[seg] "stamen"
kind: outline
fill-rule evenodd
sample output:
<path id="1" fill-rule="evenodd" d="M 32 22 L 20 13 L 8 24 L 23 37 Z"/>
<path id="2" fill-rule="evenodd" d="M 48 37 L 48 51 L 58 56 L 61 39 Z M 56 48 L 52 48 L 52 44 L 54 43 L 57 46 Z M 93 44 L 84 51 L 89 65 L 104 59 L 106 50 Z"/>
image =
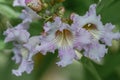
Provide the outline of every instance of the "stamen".
<path id="1" fill-rule="evenodd" d="M 87 30 L 88 30 L 93 37 L 98 40 L 100 37 L 101 33 L 97 28 L 97 26 L 91 23 L 89 23 L 84 26 L 82 27 Z"/>
<path id="2" fill-rule="evenodd" d="M 97 29 L 96 25 L 89 23 L 84 26 L 82 27 L 85 28 L 87 30 L 97 30 Z"/>
<path id="3" fill-rule="evenodd" d="M 73 40 L 73 36 L 71 32 L 69 30 L 65 29 L 62 31 L 58 31 L 60 30 L 56 31 L 56 33 L 55 34 L 58 46 L 61 47 L 62 46 L 66 47 L 67 46 L 71 46 Z"/>

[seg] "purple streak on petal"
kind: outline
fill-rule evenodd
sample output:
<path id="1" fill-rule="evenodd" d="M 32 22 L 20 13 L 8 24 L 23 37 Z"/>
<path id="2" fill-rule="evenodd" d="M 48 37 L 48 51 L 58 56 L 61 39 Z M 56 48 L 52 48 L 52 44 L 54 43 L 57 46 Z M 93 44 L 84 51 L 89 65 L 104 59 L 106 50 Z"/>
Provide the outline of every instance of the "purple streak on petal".
<path id="1" fill-rule="evenodd" d="M 75 37 L 76 35 L 76 43 L 80 45 L 81 44 L 87 44 L 91 43 L 92 38 L 90 33 L 86 30 L 81 28 L 81 29 L 76 30 Z"/>

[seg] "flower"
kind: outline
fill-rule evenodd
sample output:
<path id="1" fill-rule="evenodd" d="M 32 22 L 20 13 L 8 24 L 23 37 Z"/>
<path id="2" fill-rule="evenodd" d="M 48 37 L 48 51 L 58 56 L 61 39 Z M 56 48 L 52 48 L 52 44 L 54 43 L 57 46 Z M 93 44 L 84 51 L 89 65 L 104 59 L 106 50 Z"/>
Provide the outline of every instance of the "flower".
<path id="1" fill-rule="evenodd" d="M 100 14 L 98 17 L 96 14 L 96 4 L 92 4 L 89 9 L 89 10 L 84 16 L 80 16 L 76 14 L 72 14 L 71 17 L 71 18 L 73 21 L 72 27 L 73 26 L 79 28 L 83 28 L 89 31 L 92 35 L 92 37 L 93 35 L 95 39 L 99 40 L 100 39 L 104 29 L 104 25 L 102 24 Z"/>
<path id="2" fill-rule="evenodd" d="M 41 2 L 40 0 L 14 0 L 13 6 L 21 6 L 25 8 L 22 12 L 20 16 L 20 18 L 24 21 L 15 27 L 9 28 L 4 32 L 5 38 L 5 42 L 9 42 L 12 41 L 14 46 L 13 50 L 14 54 L 13 58 L 12 58 L 17 64 L 21 64 L 20 65 L 17 70 L 12 70 L 13 74 L 14 74 L 17 76 L 21 76 L 23 72 L 27 72 L 29 75 L 33 69 L 33 63 L 34 65 L 33 59 L 32 59 L 34 55 L 40 52 L 41 53 L 46 56 L 47 52 L 55 53 L 55 50 L 58 50 L 58 56 L 60 59 L 61 60 L 56 63 L 59 67 L 60 66 L 64 67 L 72 63 L 74 59 L 78 60 L 80 56 L 81 58 L 81 55 L 78 57 L 79 52 L 83 52 L 83 55 L 93 60 L 98 61 L 102 61 L 100 60 L 104 57 L 108 50 L 107 46 L 111 46 L 112 44 L 112 40 L 115 39 L 120 39 L 120 34 L 118 31 L 117 33 L 113 32 L 113 29 L 116 27 L 110 23 L 107 23 L 104 25 L 101 20 L 101 16 L 96 14 L 96 4 L 92 4 L 86 14 L 82 16 L 80 16 L 77 14 L 73 13 L 70 18 L 71 24 L 71 25 L 62 21 L 63 20 L 68 20 L 66 19 L 62 19 L 56 15 L 55 16 L 57 17 L 54 17 L 54 21 L 49 22 L 51 21 L 46 22 L 44 26 L 43 27 L 44 31 L 41 35 L 37 36 L 34 36 L 30 37 L 30 33 L 27 31 L 29 28 L 31 22 L 35 20 L 37 20 L 41 18 L 37 13 L 38 12 L 44 7 Z M 47 11 L 45 14 L 49 15 L 50 11 L 44 10 Z"/>
<path id="3" fill-rule="evenodd" d="M 8 28 L 4 33 L 5 36 L 6 34 L 5 42 L 15 41 L 19 43 L 26 43 L 28 40 L 30 35 L 28 31 L 24 29 L 26 28 L 24 27 L 28 27 L 28 23 L 24 23 L 24 22 L 20 24 L 15 27 L 11 28 Z"/>
<path id="4" fill-rule="evenodd" d="M 11 59 L 16 60 L 16 63 L 20 63 L 20 65 L 18 69 L 16 70 L 12 70 L 12 73 L 16 75 L 17 76 L 21 76 L 23 72 L 27 72 L 28 74 L 31 73 L 32 69 L 33 71 L 33 61 L 28 61 L 28 57 L 29 53 L 27 49 L 25 48 L 24 47 L 22 44 L 18 44 L 14 43 L 14 47 L 15 46 L 13 50 L 14 54 L 14 57 Z"/>
<path id="5" fill-rule="evenodd" d="M 14 6 L 22 6 L 26 9 L 22 10 L 22 14 L 20 16 L 21 20 L 22 18 L 23 20 L 21 23 L 14 27 L 10 28 L 7 29 L 4 33 L 5 37 L 6 35 L 5 42 L 10 42 L 11 40 L 14 44 L 14 48 L 13 49 L 14 55 L 12 59 L 13 61 L 14 59 L 17 64 L 20 64 L 19 68 L 15 70 L 16 69 L 12 70 L 12 73 L 16 75 L 17 76 L 21 76 L 23 72 L 27 72 L 28 74 L 31 73 L 32 69 L 33 71 L 33 63 L 34 63 L 32 59 L 32 56 L 36 54 L 34 53 L 38 53 L 33 49 L 37 46 L 36 45 L 40 44 L 39 43 L 39 37 L 35 36 L 30 38 L 30 34 L 27 30 L 29 29 L 30 25 L 31 22 L 35 20 L 37 20 L 41 18 L 38 14 L 28 7 L 26 6 L 25 1 L 26 0 L 15 0 L 14 2 Z"/>
<path id="6" fill-rule="evenodd" d="M 90 34 L 86 31 L 83 29 L 81 29 L 77 32 L 76 30 L 74 31 L 69 24 L 62 22 L 60 17 L 56 17 L 54 21 L 55 22 L 47 22 L 44 27 L 44 35 L 41 35 L 40 39 L 41 45 L 37 46 L 36 49 L 37 50 L 44 54 L 44 55 L 48 52 L 54 52 L 57 48 L 58 50 L 58 57 L 60 57 L 60 61 L 56 63 L 59 65 L 57 66 L 61 66 L 63 67 L 67 66 L 67 65 L 72 63 L 74 59 L 77 59 L 76 50 L 78 47 L 79 45 L 79 50 L 81 46 L 82 48 L 82 45 L 87 44 L 90 42 Z M 85 35 L 87 36 L 84 36 Z"/>
<path id="7" fill-rule="evenodd" d="M 37 50 L 41 52 L 45 55 L 47 51 L 48 52 L 54 52 L 57 48 L 59 52 L 59 56 L 61 60 L 61 61 L 57 63 L 59 66 L 63 66 L 63 67 L 67 65 L 72 63 L 73 59 L 76 57 L 75 52 L 73 48 L 73 34 L 71 30 L 70 31 L 70 26 L 67 24 L 62 22 L 60 18 L 58 17 L 56 17 L 55 20 L 55 22 L 51 23 L 52 22 L 47 22 L 44 27 L 45 35 L 41 35 L 40 41 L 41 43 L 41 45 L 37 46 L 36 49 Z"/>
<path id="8" fill-rule="evenodd" d="M 113 33 L 112 31 L 114 27 L 111 23 L 107 23 L 106 25 L 103 25 L 102 21 L 101 23 L 101 19 L 100 15 L 98 16 L 97 17 L 96 10 L 96 4 L 92 4 L 89 9 L 87 13 L 83 16 L 80 16 L 76 14 L 75 13 L 71 14 L 71 20 L 73 21 L 72 26 L 73 28 L 74 26 L 74 30 L 80 30 L 82 28 L 89 32 L 90 36 L 91 34 L 91 39 L 88 39 L 92 41 L 89 41 L 89 44 L 84 45 L 81 47 L 79 47 L 80 50 L 82 48 L 84 50 L 83 54 L 87 57 L 89 57 L 91 59 L 97 61 L 95 60 L 99 61 L 103 58 L 101 57 L 104 57 L 105 53 L 107 53 L 107 47 L 106 49 L 107 44 L 109 46 L 111 46 L 113 38 L 114 39 L 119 39 L 120 33 Z M 102 42 L 106 44 L 102 44 L 99 42 Z M 80 38 L 78 41 L 81 40 Z"/>
<path id="9" fill-rule="evenodd" d="M 22 44 L 14 42 L 14 48 L 13 49 L 14 55 L 12 59 L 13 60 L 15 60 L 17 64 L 20 64 L 19 68 L 17 70 L 13 69 L 15 70 L 11 70 L 13 71 L 11 72 L 17 76 L 21 76 L 23 72 L 27 72 L 28 74 L 31 73 L 32 69 L 33 71 L 33 63 L 34 63 L 32 59 L 32 56 L 36 54 L 37 52 L 35 49 L 36 46 L 39 45 L 39 36 L 34 36 L 30 38 L 29 38 L 28 42 L 27 42 L 24 44 Z"/>

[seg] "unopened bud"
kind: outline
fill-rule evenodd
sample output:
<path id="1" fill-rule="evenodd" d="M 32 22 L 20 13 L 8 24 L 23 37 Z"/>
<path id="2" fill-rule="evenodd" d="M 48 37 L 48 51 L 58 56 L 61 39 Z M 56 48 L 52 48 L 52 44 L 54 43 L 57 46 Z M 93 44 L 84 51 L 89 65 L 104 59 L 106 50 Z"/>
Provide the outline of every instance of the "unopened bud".
<path id="1" fill-rule="evenodd" d="M 65 8 L 64 7 L 60 7 L 59 10 L 59 14 L 62 15 L 64 14 L 65 10 Z"/>
<path id="2" fill-rule="evenodd" d="M 35 11 L 38 12 L 42 10 L 42 4 L 40 0 L 25 0 L 26 5 Z"/>
<path id="3" fill-rule="evenodd" d="M 46 8 L 48 7 L 48 4 L 47 3 L 43 3 L 43 7 Z"/>

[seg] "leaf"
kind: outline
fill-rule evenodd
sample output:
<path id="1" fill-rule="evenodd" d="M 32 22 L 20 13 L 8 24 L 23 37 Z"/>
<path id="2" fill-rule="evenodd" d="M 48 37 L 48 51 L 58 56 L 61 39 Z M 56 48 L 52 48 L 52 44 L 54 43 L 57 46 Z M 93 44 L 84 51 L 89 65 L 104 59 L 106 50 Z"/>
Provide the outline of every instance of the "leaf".
<path id="1" fill-rule="evenodd" d="M 97 13 L 101 15 L 102 16 L 102 20 L 104 23 L 111 22 L 116 25 L 120 25 L 120 5 L 119 7 L 120 3 L 120 0 L 102 0 L 100 4 L 97 8 Z"/>
<path id="2" fill-rule="evenodd" d="M 17 18 L 18 17 L 20 13 L 16 12 L 10 7 L 6 5 L 2 4 L 0 4 L 0 13 L 5 15 L 6 17 L 11 18 Z"/>
<path id="3" fill-rule="evenodd" d="M 100 74 L 99 76 L 98 72 L 93 64 L 91 60 L 85 57 L 81 57 L 83 58 L 79 61 L 81 61 L 86 72 L 85 76 L 86 74 L 86 77 L 87 75 L 86 80 L 90 79 L 88 80 L 102 80 Z M 91 75 L 91 76 L 90 77 L 90 75 Z"/>
<path id="4" fill-rule="evenodd" d="M 120 67 L 120 59 L 119 61 L 120 57 L 119 51 L 120 51 L 119 49 L 118 53 L 108 53 L 105 57 L 104 64 L 102 66 L 95 64 L 94 64 L 101 77 L 106 78 L 107 76 L 108 78 L 110 74 L 114 72 L 117 67 Z"/>
<path id="5" fill-rule="evenodd" d="M 88 9 L 91 3 L 92 4 L 98 2 L 98 0 L 66 0 L 64 3 L 64 4 L 66 8 L 66 10 L 70 10 L 71 12 L 75 12 L 75 13 L 83 15 Z"/>

